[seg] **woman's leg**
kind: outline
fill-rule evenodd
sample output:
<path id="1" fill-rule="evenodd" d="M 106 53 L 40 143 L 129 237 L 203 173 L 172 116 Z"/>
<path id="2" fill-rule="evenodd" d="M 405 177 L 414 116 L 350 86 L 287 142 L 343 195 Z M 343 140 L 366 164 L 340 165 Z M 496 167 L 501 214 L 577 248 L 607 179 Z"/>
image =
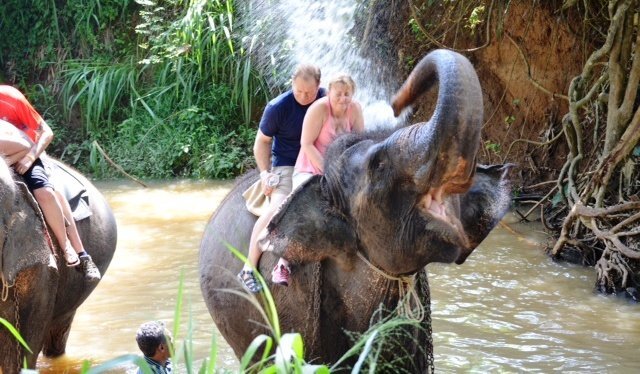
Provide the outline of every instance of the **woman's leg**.
<path id="1" fill-rule="evenodd" d="M 259 243 L 261 236 L 277 209 L 291 192 L 293 167 L 280 167 L 273 170 L 280 175 L 280 180 L 278 185 L 271 194 L 269 204 L 269 209 L 263 215 L 259 217 L 254 226 L 251 234 L 247 258 L 247 262 L 243 266 L 242 270 L 238 276 L 244 283 L 246 288 L 253 292 L 259 292 L 261 287 L 256 281 L 252 273 L 253 269 L 257 269 L 263 250 L 260 248 Z"/>
<path id="2" fill-rule="evenodd" d="M 287 260 L 281 257 L 276 265 L 272 271 L 272 280 L 274 283 L 286 286 L 290 283 L 290 276 L 291 270 L 289 264 Z M 314 174 L 303 172 L 295 172 L 292 177 L 292 189 L 294 190 L 311 178 Z"/>

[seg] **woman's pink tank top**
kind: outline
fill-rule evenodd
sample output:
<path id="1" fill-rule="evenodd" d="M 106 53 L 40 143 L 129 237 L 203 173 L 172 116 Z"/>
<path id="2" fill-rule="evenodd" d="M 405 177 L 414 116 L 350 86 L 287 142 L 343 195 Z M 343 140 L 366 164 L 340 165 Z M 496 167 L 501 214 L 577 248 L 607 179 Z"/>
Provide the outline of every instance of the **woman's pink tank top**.
<path id="1" fill-rule="evenodd" d="M 328 99 L 327 101 L 327 106 L 329 115 L 325 121 L 317 138 L 314 143 L 314 145 L 318 150 L 323 157 L 327 148 L 335 139 L 337 135 L 335 131 L 333 113 Z M 304 151 L 300 150 L 294 169 L 299 172 L 305 172 L 315 174 L 323 174 L 311 162 Z M 347 121 L 344 133 L 351 133 L 351 105 L 350 105 L 347 112 Z"/>

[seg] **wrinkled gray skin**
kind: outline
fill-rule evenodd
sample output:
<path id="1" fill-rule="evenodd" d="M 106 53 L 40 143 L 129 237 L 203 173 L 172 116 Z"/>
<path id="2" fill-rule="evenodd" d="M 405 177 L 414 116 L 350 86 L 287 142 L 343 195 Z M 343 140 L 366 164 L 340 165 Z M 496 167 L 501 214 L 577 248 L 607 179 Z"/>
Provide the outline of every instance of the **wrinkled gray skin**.
<path id="1" fill-rule="evenodd" d="M 7 300 L 0 300 L 0 316 L 18 328 L 33 354 L 21 348 L 8 330 L 0 326 L 0 371 L 6 374 L 19 373 L 25 356 L 29 368 L 35 368 L 37 357 L 40 352 L 49 357 L 56 357 L 64 354 L 68 336 L 76 310 L 95 288 L 96 284 L 88 285 L 79 269 L 65 267 L 64 256 L 53 239 L 56 246 L 54 258 L 44 232 L 44 225 L 35 201 L 23 185 L 15 184 L 12 171 L 0 157 L 0 241 L 3 264 L 3 272 L 6 278 L 15 280 L 15 285 L 8 289 Z M 116 248 L 116 223 L 110 207 L 100 193 L 91 183 L 76 172 L 71 170 L 76 177 L 86 184 L 93 215 L 76 223 L 85 247 L 104 276 Z"/>
<path id="2" fill-rule="evenodd" d="M 381 275 L 354 254 L 358 251 L 383 272 L 393 276 L 418 274 L 417 290 L 428 313 L 430 304 L 425 265 L 433 262 L 462 263 L 499 221 L 508 209 L 510 189 L 505 177 L 508 166 L 475 166 L 483 115 L 482 93 L 475 71 L 468 60 L 455 52 L 439 50 L 429 54 L 420 62 L 394 98 L 392 104 L 396 115 L 435 83 L 439 83 L 438 99 L 435 111 L 430 121 L 383 132 L 344 135 L 335 141 L 325 156 L 325 175 L 312 178 L 285 202 L 269 226 L 269 240 L 274 252 L 265 252 L 259 264 L 260 274 L 265 274 L 277 305 L 283 332 L 300 332 L 305 340 L 306 359 L 324 363 L 334 363 L 351 345 L 345 331 L 363 332 L 368 328 L 372 315 L 381 304 L 392 310 L 398 303 L 398 284 Z M 254 307 L 241 297 L 227 291 L 243 289 L 236 277 L 243 264 L 226 249 L 225 242 L 246 253 L 254 217 L 245 210 L 241 193 L 258 178 L 255 172 L 241 179 L 209 220 L 200 248 L 200 281 L 204 299 L 218 328 L 237 356 L 241 357 L 254 336 L 267 332 L 261 325 L 265 323 Z M 414 361 L 405 368 L 411 372 L 427 371 L 430 364 L 430 318 L 422 322 L 424 330 L 415 332 L 416 341 L 406 343 Z M 270 284 L 270 272 L 278 256 L 282 255 L 293 263 L 292 283 L 288 288 Z M 429 203 L 439 190 L 443 193 L 446 216 L 434 213 L 438 207 Z"/>

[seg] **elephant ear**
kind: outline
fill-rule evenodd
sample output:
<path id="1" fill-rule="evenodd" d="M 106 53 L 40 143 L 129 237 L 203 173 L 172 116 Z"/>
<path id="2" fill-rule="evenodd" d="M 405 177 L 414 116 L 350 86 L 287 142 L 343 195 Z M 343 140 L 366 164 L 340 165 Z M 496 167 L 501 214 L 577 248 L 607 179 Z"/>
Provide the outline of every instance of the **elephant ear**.
<path id="1" fill-rule="evenodd" d="M 300 263 L 314 261 L 321 261 L 329 257 L 335 258 L 346 270 L 351 268 L 357 246 L 357 238 L 350 222 L 336 207 L 332 206 L 323 187 L 325 183 L 323 176 L 314 176 L 294 191 L 283 203 L 268 225 L 268 234 L 269 248 L 279 255 L 294 263 Z"/>
<path id="2" fill-rule="evenodd" d="M 7 219 L 6 232 L 6 238 L 0 254 L 2 258 L 1 269 L 6 280 L 12 283 L 19 272 L 27 268 L 38 264 L 47 266 L 51 264 L 52 249 L 49 235 L 39 207 L 25 184 L 21 182 L 15 182 L 16 191 L 11 209 L 2 212 L 3 218 Z"/>

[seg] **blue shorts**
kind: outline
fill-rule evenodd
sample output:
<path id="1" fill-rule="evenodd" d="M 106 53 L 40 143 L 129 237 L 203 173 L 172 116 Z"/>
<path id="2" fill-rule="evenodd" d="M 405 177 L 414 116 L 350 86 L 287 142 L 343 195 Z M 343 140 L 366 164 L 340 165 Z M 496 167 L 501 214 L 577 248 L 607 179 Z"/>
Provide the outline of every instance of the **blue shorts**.
<path id="1" fill-rule="evenodd" d="M 40 158 L 39 158 L 34 161 L 32 165 L 23 176 L 26 184 L 31 192 L 32 191 L 42 188 L 47 187 L 54 189 L 53 184 L 49 181 L 49 177 L 46 172 L 45 168 Z"/>

